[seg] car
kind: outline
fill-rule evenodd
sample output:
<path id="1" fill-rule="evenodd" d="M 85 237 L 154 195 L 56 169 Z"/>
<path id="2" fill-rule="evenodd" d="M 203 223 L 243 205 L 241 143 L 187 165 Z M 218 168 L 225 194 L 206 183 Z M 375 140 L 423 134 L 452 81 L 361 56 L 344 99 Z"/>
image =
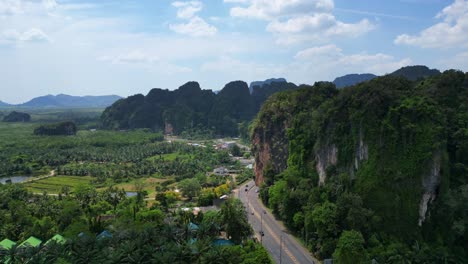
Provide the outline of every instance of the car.
<path id="1" fill-rule="evenodd" d="M 245 188 L 245 192 L 248 192 L 248 190 L 249 189 Z"/>
<path id="2" fill-rule="evenodd" d="M 244 187 L 248 188 L 249 187 L 248 184 Z"/>
<path id="3" fill-rule="evenodd" d="M 259 193 L 259 189 L 257 188 L 255 192 L 258 193 Z"/>

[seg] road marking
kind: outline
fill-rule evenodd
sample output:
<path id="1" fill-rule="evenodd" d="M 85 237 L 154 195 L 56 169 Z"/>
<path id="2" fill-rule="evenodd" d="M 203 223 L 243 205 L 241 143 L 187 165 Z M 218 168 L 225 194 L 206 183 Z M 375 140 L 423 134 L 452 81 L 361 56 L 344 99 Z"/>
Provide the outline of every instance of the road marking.
<path id="1" fill-rule="evenodd" d="M 269 232 L 273 238 L 277 243 L 281 245 L 281 241 L 280 239 L 266 223 L 265 225 L 263 225 Z M 282 247 L 284 251 L 290 258 L 295 264 L 300 264 L 294 256 L 288 249 L 289 248 L 282 246 L 284 247 Z M 255 207 L 251 206 L 253 210 L 254 211 L 255 211 L 255 217 L 259 220 L 261 220 L 259 216 L 259 213 L 253 208 Z"/>

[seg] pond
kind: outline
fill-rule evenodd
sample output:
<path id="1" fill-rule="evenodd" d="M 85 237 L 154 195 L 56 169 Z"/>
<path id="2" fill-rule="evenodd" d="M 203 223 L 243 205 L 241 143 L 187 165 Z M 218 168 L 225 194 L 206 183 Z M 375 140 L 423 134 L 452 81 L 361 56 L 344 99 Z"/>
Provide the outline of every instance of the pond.
<path id="1" fill-rule="evenodd" d="M 126 191 L 126 196 L 129 197 L 133 197 L 137 196 L 137 192 Z"/>
<path id="2" fill-rule="evenodd" d="M 0 178 L 0 182 L 1 184 L 5 184 L 8 180 L 11 180 L 12 183 L 20 183 L 25 181 L 33 177 L 34 176 L 12 176 L 10 177 L 2 177 Z"/>

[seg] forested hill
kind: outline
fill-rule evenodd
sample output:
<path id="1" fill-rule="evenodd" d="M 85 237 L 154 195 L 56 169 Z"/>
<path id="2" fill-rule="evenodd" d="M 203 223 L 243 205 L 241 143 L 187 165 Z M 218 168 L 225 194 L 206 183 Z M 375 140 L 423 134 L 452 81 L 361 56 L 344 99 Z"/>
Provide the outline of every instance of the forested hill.
<path id="1" fill-rule="evenodd" d="M 390 74 L 391 75 L 396 76 L 400 76 L 409 79 L 409 80 L 414 81 L 437 75 L 441 73 L 439 70 L 435 69 L 430 69 L 426 66 L 420 65 L 416 65 L 414 66 L 407 66 L 400 69 Z"/>
<path id="2" fill-rule="evenodd" d="M 335 78 L 336 79 L 332 82 L 335 84 L 337 88 L 341 88 L 358 84 L 359 83 L 371 80 L 377 77 L 376 75 L 367 73 L 368 74 L 350 74 Z"/>
<path id="3" fill-rule="evenodd" d="M 452 70 L 413 82 L 405 78 L 391 75 L 381 77 L 338 91 L 332 83 L 320 82 L 311 87 L 275 94 L 266 101 L 253 124 L 252 144 L 256 162 L 256 182 L 262 186 L 260 193 L 262 199 L 287 226 L 293 232 L 304 240 L 317 256 L 324 258 L 332 257 L 337 260 L 346 260 L 350 263 L 369 263 L 373 258 L 379 263 L 466 263 L 468 244 L 468 92 L 468 73 Z"/>
<path id="4" fill-rule="evenodd" d="M 247 83 L 240 81 L 234 81 L 225 85 L 223 89 L 216 94 L 210 90 L 202 90 L 198 82 L 189 82 L 173 91 L 156 88 L 151 90 L 146 96 L 139 94 L 118 101 L 106 109 L 102 115 L 101 120 L 104 127 L 110 129 L 150 128 L 156 130 L 162 130 L 166 133 L 179 134 L 185 131 L 200 130 L 218 135 L 239 136 L 238 123 L 251 121 L 264 101 L 273 93 L 297 88 L 295 84 L 284 82 L 273 82 L 269 84 L 264 84 L 261 88 L 256 85 L 251 95 Z"/>

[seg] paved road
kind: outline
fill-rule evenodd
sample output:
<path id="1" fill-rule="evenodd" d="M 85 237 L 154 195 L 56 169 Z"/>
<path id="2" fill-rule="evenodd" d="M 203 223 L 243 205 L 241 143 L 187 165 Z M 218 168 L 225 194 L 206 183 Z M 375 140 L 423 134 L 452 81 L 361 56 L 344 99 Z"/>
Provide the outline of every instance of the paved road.
<path id="1" fill-rule="evenodd" d="M 274 217 L 263 205 L 260 201 L 256 192 L 257 187 L 255 185 L 254 180 L 247 183 L 248 187 L 247 193 L 245 190 L 245 184 L 240 187 L 240 191 L 238 191 L 238 198 L 243 202 L 247 209 L 248 218 L 253 228 L 257 238 L 262 241 L 263 246 L 267 249 L 275 262 L 283 264 L 294 264 L 319 263 L 319 261 L 312 257 L 308 251 L 293 238 L 293 236 L 287 233 L 285 227 L 278 221 Z M 261 237 L 260 230 L 263 230 L 265 236 Z"/>

